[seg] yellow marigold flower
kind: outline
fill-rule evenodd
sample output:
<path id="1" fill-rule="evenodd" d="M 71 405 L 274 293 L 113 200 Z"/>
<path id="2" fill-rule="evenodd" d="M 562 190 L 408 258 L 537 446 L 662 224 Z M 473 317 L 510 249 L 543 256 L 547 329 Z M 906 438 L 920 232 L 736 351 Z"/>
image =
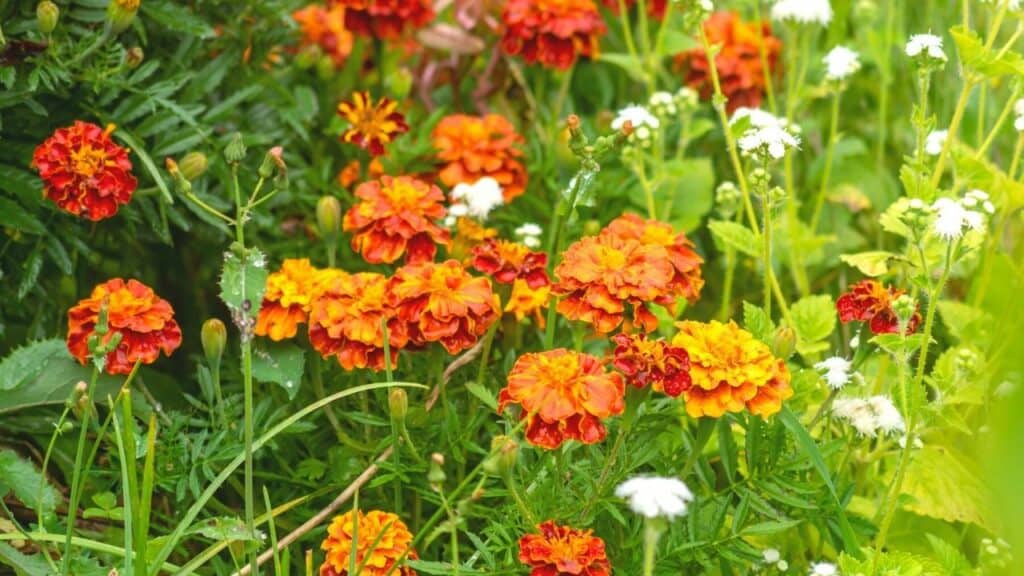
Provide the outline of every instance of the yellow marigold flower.
<path id="1" fill-rule="evenodd" d="M 314 297 L 317 287 L 323 278 L 320 271 L 313 267 L 308 259 L 287 259 L 283 262 L 280 270 L 269 275 L 255 330 L 256 335 L 267 336 L 276 341 L 294 337 L 297 332 L 298 325 L 307 321 L 310 305 Z"/>
<path id="2" fill-rule="evenodd" d="M 516 317 L 517 321 L 521 321 L 531 314 L 538 328 L 545 329 L 545 320 L 543 310 L 547 308 L 550 297 L 551 289 L 550 285 L 543 286 L 536 289 L 531 288 L 525 279 L 516 279 L 504 311 L 512 313 Z"/>
<path id="3" fill-rule="evenodd" d="M 393 566 L 404 556 L 414 560 L 418 557 L 411 547 L 413 536 L 402 520 L 396 514 L 374 510 L 364 514 L 360 511 L 355 511 L 355 523 L 352 511 L 335 517 L 328 528 L 327 535 L 320 548 L 326 552 L 326 559 L 320 570 L 320 576 L 348 576 L 353 546 L 353 535 L 356 534 L 355 564 L 362 567 L 360 576 L 384 576 L 389 573 L 395 576 L 415 576 L 416 572 L 410 568 L 402 566 L 392 571 Z"/>
<path id="4" fill-rule="evenodd" d="M 342 136 L 342 141 L 362 147 L 375 157 L 385 154 L 385 146 L 394 140 L 394 138 L 408 131 L 409 127 L 406 123 L 403 115 L 397 111 L 397 102 L 387 98 L 381 98 L 376 104 L 368 92 L 354 92 L 349 101 L 340 102 L 336 111 L 340 117 L 349 122 L 350 126 Z"/>
<path id="5" fill-rule="evenodd" d="M 793 392 L 790 386 L 790 374 L 783 360 L 775 358 L 767 345 L 755 339 L 753 335 L 733 323 L 684 321 L 677 324 L 679 330 L 671 343 L 686 350 L 689 356 L 692 386 L 683 393 L 687 413 L 692 417 L 720 417 L 726 412 L 741 412 L 744 408 L 753 414 L 766 417 L 781 410 L 782 401 L 792 396 Z"/>

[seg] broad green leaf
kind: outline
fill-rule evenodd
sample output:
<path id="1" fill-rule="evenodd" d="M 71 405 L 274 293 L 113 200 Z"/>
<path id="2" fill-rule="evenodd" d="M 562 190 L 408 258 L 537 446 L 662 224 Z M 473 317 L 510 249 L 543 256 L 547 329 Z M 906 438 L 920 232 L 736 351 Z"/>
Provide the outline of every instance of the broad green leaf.
<path id="1" fill-rule="evenodd" d="M 710 158 L 670 160 L 664 164 L 665 177 L 659 182 L 656 192 L 661 207 L 666 201 L 671 207 L 669 218 L 675 227 L 688 231 L 693 230 L 712 209 L 715 180 L 714 172 Z"/>
<path id="2" fill-rule="evenodd" d="M 820 351 L 820 346 L 813 346 L 829 337 L 835 328 L 836 322 L 835 305 L 830 295 L 812 295 L 801 299 L 792 305 L 791 310 L 792 321 L 798 338 L 797 349 L 803 354 L 810 354 L 811 350 Z"/>
<path id="3" fill-rule="evenodd" d="M 886 274 L 889 269 L 888 264 L 889 260 L 898 257 L 894 254 L 886 251 L 869 251 L 853 254 L 845 254 L 840 256 L 840 259 L 847 264 L 854 267 L 866 276 L 873 277 L 877 277 Z"/>
<path id="4" fill-rule="evenodd" d="M 597 60 L 612 64 L 618 67 L 634 80 L 638 82 L 645 82 L 644 65 L 636 58 L 628 54 L 622 53 L 601 53 Z"/>
<path id="5" fill-rule="evenodd" d="M 0 449 L 0 498 L 13 491 L 14 496 L 29 508 L 34 509 L 38 506 L 47 514 L 53 512 L 60 497 L 56 489 L 43 477 L 42 473 L 33 462 L 25 459 L 10 449 Z"/>
<path id="6" fill-rule="evenodd" d="M 898 356 L 902 354 L 911 354 L 920 348 L 924 341 L 924 335 L 919 333 L 914 334 L 904 337 L 898 334 L 890 334 L 880 334 L 871 338 L 870 342 L 882 348 L 891 354 Z"/>
<path id="7" fill-rule="evenodd" d="M 775 325 L 762 308 L 745 301 L 744 300 L 743 305 L 744 318 L 743 319 L 744 328 L 762 342 L 769 345 L 773 343 L 775 329 Z"/>
<path id="8" fill-rule="evenodd" d="M 843 553 L 839 559 L 840 574 L 856 575 L 861 574 L 872 574 L 880 576 L 947 576 L 935 562 L 928 558 L 900 551 L 880 553 L 874 550 L 869 550 L 866 559 L 858 559 Z"/>
<path id="9" fill-rule="evenodd" d="M 716 244 L 723 249 L 730 247 L 748 256 L 755 258 L 760 258 L 760 248 L 758 240 L 753 231 L 742 225 L 732 221 L 714 220 L 708 224 Z"/>
<path id="10" fill-rule="evenodd" d="M 18 197 L 24 203 L 30 203 L 34 201 L 38 206 L 42 193 L 42 183 L 38 176 L 24 169 L 5 164 L 0 164 L 0 190 L 7 192 Z"/>
<path id="11" fill-rule="evenodd" d="M 14 390 L 22 384 L 35 378 L 46 369 L 50 360 L 56 356 L 68 357 L 65 341 L 58 339 L 50 339 L 31 343 L 12 352 L 0 362 L 0 391 Z"/>
<path id="12" fill-rule="evenodd" d="M 39 371 L 32 377 L 24 380 L 15 388 L 0 394 L 0 415 L 31 407 L 53 404 L 62 404 L 67 401 L 75 385 L 79 382 L 88 381 L 91 376 L 91 369 L 78 364 L 65 349 L 63 352 L 54 354 L 47 362 L 44 370 Z M 97 382 L 97 391 L 96 398 L 104 399 L 109 395 L 115 395 L 124 379 L 101 374 Z"/>
<path id="13" fill-rule="evenodd" d="M 1024 57 L 1012 50 L 1002 50 L 986 46 L 978 34 L 972 30 L 957 26 L 949 30 L 957 46 L 962 64 L 967 68 L 975 70 L 990 79 L 995 79 L 1005 75 L 1024 75 Z"/>
<path id="14" fill-rule="evenodd" d="M 5 542 L 0 542 L 0 564 L 8 566 L 14 569 L 17 574 L 23 574 L 31 576 L 50 574 L 52 570 L 41 554 L 26 555 L 11 546 Z"/>
<path id="15" fill-rule="evenodd" d="M 940 565 L 945 576 L 974 576 L 975 572 L 967 559 L 955 546 L 944 540 L 931 534 L 926 534 L 927 539 L 934 553 L 935 560 Z"/>
<path id="16" fill-rule="evenodd" d="M 928 444 L 914 452 L 906 473 L 903 494 L 910 497 L 903 507 L 917 514 L 952 522 L 972 523 L 990 531 L 997 531 L 990 503 L 988 490 L 983 481 L 973 472 L 980 468 L 964 456 L 953 452 L 949 447 Z"/>
<path id="17" fill-rule="evenodd" d="M 247 250 L 233 245 L 232 249 L 225 253 L 220 285 L 220 297 L 233 314 L 255 319 L 258 315 L 266 285 L 268 273 L 266 266 L 266 256 L 256 248 Z"/>
<path id="18" fill-rule="evenodd" d="M 254 346 L 253 351 L 252 374 L 255 379 L 262 382 L 271 382 L 281 385 L 288 394 L 289 399 L 293 399 L 298 392 L 304 371 L 305 357 L 303 350 L 294 344 L 283 342 L 281 343 L 260 344 Z"/>
<path id="19" fill-rule="evenodd" d="M 46 230 L 45 226 L 33 215 L 26 209 L 14 201 L 4 197 L 0 197 L 0 228 L 5 228 L 31 234 L 44 234 Z"/>
<path id="20" fill-rule="evenodd" d="M 983 311 L 961 302 L 949 300 L 942 300 L 937 303 L 939 313 L 943 322 L 949 330 L 951 334 L 959 340 L 964 340 L 970 326 L 976 322 L 986 317 Z"/>
<path id="21" fill-rule="evenodd" d="M 215 517 L 206 520 L 192 527 L 187 534 L 198 534 L 215 541 L 257 541 L 262 539 L 262 533 L 257 530 L 255 534 L 249 532 L 244 521 L 238 518 L 228 517 Z"/>

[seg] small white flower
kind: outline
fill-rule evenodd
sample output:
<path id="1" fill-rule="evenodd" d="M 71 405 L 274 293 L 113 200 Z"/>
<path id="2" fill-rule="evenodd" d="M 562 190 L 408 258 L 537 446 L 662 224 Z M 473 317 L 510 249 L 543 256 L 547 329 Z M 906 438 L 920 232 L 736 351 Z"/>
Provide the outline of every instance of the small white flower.
<path id="1" fill-rule="evenodd" d="M 749 118 L 751 128 L 777 127 L 789 128 L 788 121 L 784 118 L 776 116 L 768 112 L 758 108 L 738 107 L 733 113 L 728 124 L 733 125 L 745 118 Z"/>
<path id="2" fill-rule="evenodd" d="M 772 7 L 771 16 L 773 20 L 792 21 L 802 24 L 818 24 L 824 26 L 828 25 L 832 18 L 832 9 L 829 0 L 778 0 Z"/>
<path id="3" fill-rule="evenodd" d="M 460 203 L 451 205 L 448 209 L 448 215 L 455 217 L 462 217 L 468 215 L 469 210 L 467 205 Z"/>
<path id="4" fill-rule="evenodd" d="M 677 115 L 678 109 L 675 98 L 670 92 L 664 91 L 659 91 L 652 94 L 648 102 L 649 107 L 658 117 L 667 118 Z"/>
<path id="5" fill-rule="evenodd" d="M 611 128 L 616 131 L 620 131 L 626 121 L 630 121 L 634 130 L 635 131 L 644 125 L 652 129 L 657 129 L 660 125 L 660 120 L 649 111 L 646 107 L 638 105 L 630 105 L 618 111 L 611 124 Z"/>
<path id="6" fill-rule="evenodd" d="M 850 371 L 852 367 L 852 362 L 841 357 L 835 356 L 815 364 L 815 370 L 824 371 L 824 378 L 831 389 L 836 390 L 843 388 L 850 381 L 851 377 Z"/>
<path id="7" fill-rule="evenodd" d="M 685 110 L 691 110 L 697 107 L 699 103 L 699 95 L 697 91 L 687 86 L 682 86 L 674 95 L 674 101 L 678 108 Z"/>
<path id="8" fill-rule="evenodd" d="M 1015 393 L 1017 386 L 1014 382 L 1007 380 L 999 384 L 994 391 L 994 395 L 999 398 L 1006 398 L 1011 396 Z"/>
<path id="9" fill-rule="evenodd" d="M 839 574 L 837 566 L 835 564 L 824 562 L 815 563 L 810 566 L 810 574 L 813 576 L 836 576 Z"/>
<path id="10" fill-rule="evenodd" d="M 831 81 L 840 82 L 845 80 L 860 70 L 861 65 L 858 53 L 844 46 L 836 46 L 824 57 L 823 61 L 826 67 L 826 78 Z"/>
<path id="11" fill-rule="evenodd" d="M 514 229 L 514 235 L 521 237 L 530 236 L 541 236 L 543 232 L 542 228 L 538 225 L 534 223 L 526 223 Z"/>
<path id="12" fill-rule="evenodd" d="M 925 141 L 925 149 L 926 153 L 932 156 L 938 156 L 941 152 L 948 136 L 948 130 L 938 130 L 928 134 Z"/>
<path id="13" fill-rule="evenodd" d="M 687 503 L 693 500 L 693 494 L 683 482 L 675 478 L 653 477 L 634 477 L 618 486 L 615 492 L 616 496 L 627 500 L 631 509 L 635 512 L 647 518 L 663 517 L 669 519 L 687 514 Z"/>
<path id="14" fill-rule="evenodd" d="M 945 62 L 947 58 L 943 50 L 943 43 L 941 37 L 931 34 L 915 34 L 910 37 L 905 47 L 906 54 L 910 57 L 916 57 L 923 54 L 932 59 Z"/>
<path id="15" fill-rule="evenodd" d="M 482 220 L 486 220 L 490 212 L 504 203 L 501 185 L 494 179 L 490 177 L 484 177 L 472 184 L 459 183 L 452 189 L 451 196 L 457 202 L 449 210 L 460 204 L 466 205 L 466 213 L 456 215 L 467 215 Z"/>
<path id="16" fill-rule="evenodd" d="M 888 397 L 879 395 L 868 398 L 868 403 L 875 414 L 877 428 L 882 432 L 886 434 L 905 430 L 905 424 L 902 416 Z"/>
<path id="17" fill-rule="evenodd" d="M 983 231 L 987 224 L 987 216 L 995 212 L 995 208 L 989 200 L 987 193 L 979 190 L 972 190 L 966 194 L 963 199 L 940 198 L 933 203 L 932 208 L 935 213 L 935 217 L 932 228 L 935 234 L 946 241 L 953 241 L 961 238 L 967 229 L 979 231 Z"/>
<path id="18" fill-rule="evenodd" d="M 861 436 L 874 437 L 879 433 L 888 434 L 904 430 L 905 425 L 902 416 L 887 396 L 874 396 L 867 399 L 858 398 L 838 399 L 834 401 L 832 411 L 837 418 L 847 421 Z"/>
<path id="19" fill-rule="evenodd" d="M 777 562 L 776 566 L 779 571 L 783 572 L 787 571 L 789 566 L 787 561 L 783 560 L 779 560 L 781 561 Z"/>
<path id="20" fill-rule="evenodd" d="M 776 160 L 784 157 L 787 149 L 800 147 L 800 139 L 782 127 L 773 126 L 769 127 L 748 129 L 737 141 L 739 147 L 746 155 L 759 155 L 765 153 Z"/>
<path id="21" fill-rule="evenodd" d="M 776 563 L 780 560 L 781 556 L 779 550 L 773 548 L 770 548 L 763 550 L 762 555 L 765 563 L 772 564 Z"/>

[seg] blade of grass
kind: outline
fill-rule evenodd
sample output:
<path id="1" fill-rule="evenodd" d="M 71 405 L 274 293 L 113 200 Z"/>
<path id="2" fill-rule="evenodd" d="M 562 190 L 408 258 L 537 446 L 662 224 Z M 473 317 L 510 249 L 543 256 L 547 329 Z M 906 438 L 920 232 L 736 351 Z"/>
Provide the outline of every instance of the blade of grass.
<path id="1" fill-rule="evenodd" d="M 156 440 L 158 428 L 156 413 L 152 412 L 149 419 L 146 443 L 146 453 L 144 463 L 142 486 L 139 498 L 140 505 L 139 518 L 139 524 L 137 532 L 139 536 L 136 540 L 136 556 L 143 575 L 148 572 L 148 565 L 146 561 L 146 546 L 149 539 L 149 531 L 151 515 L 152 496 L 154 491 Z"/>
<path id="2" fill-rule="evenodd" d="M 113 555 L 119 557 L 126 557 L 135 553 L 127 552 L 121 547 L 81 537 L 75 536 L 71 539 L 72 547 Z M 15 531 L 6 533 L 0 533 L 0 542 L 19 540 L 25 540 L 55 543 L 63 543 L 65 538 L 64 534 L 40 532 L 26 532 Z M 163 571 L 173 574 L 178 574 L 181 568 L 176 565 L 165 561 L 160 567 Z"/>
<path id="3" fill-rule="evenodd" d="M 124 550 L 128 551 L 133 550 L 133 515 L 137 512 L 134 503 L 138 495 L 133 496 L 132 482 L 131 477 L 134 470 L 129 468 L 123 435 L 127 431 L 121 428 L 118 416 L 114 413 L 112 420 L 114 428 L 116 445 L 120 461 L 122 488 L 128 492 L 123 498 L 124 516 Z M 125 574 L 134 574 L 133 563 L 135 554 L 126 554 L 124 568 Z M 108 395 L 108 403 L 114 407 L 114 402 Z M 131 456 L 131 462 L 134 463 L 134 452 Z M 130 398 L 130 394 L 125 394 L 124 398 Z"/>
<path id="4" fill-rule="evenodd" d="M 273 559 L 276 576 L 281 576 L 282 570 L 281 559 L 277 552 L 277 542 L 276 525 L 272 514 L 268 520 L 268 524 L 272 548 L 274 552 Z M 263 492 L 265 507 L 268 512 L 273 510 L 269 493 L 265 485 L 263 487 Z"/>

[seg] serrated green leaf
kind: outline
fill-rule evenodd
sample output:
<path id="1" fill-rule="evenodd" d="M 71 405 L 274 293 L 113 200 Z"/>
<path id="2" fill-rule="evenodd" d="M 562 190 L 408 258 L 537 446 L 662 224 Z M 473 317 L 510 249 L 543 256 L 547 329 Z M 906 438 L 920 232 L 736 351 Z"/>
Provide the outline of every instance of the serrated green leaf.
<path id="1" fill-rule="evenodd" d="M 244 521 L 238 518 L 230 517 L 214 517 L 206 520 L 190 528 L 186 534 L 198 534 L 217 542 L 224 541 L 256 541 L 262 539 L 262 533 L 258 530 L 254 533 L 249 532 Z"/>
<path id="2" fill-rule="evenodd" d="M 52 570 L 41 554 L 27 555 L 17 550 L 5 542 L 0 542 L 0 563 L 12 567 L 18 574 L 37 575 L 50 574 Z"/>
<path id="3" fill-rule="evenodd" d="M 293 399 L 299 390 L 304 371 L 305 357 L 304 351 L 296 345 L 285 342 L 256 345 L 253 350 L 252 374 L 255 379 L 262 382 L 271 382 L 281 385 L 288 395 L 289 399 Z"/>
<path id="4" fill-rule="evenodd" d="M 821 347 L 816 345 L 830 336 L 835 328 L 836 322 L 835 305 L 830 295 L 813 295 L 801 299 L 791 306 L 791 316 L 798 339 L 797 349 L 803 354 L 810 354 L 812 350 L 818 351 Z"/>
<path id="5" fill-rule="evenodd" d="M 868 251 L 854 254 L 845 254 L 840 256 L 840 259 L 847 264 L 857 269 L 866 276 L 873 277 L 877 277 L 885 274 L 889 271 L 888 262 L 897 256 L 891 252 L 883 251 Z"/>
<path id="6" fill-rule="evenodd" d="M 24 383 L 36 377 L 46 369 L 51 359 L 57 355 L 67 356 L 65 341 L 58 339 L 52 339 L 31 343 L 12 352 L 0 362 L 0 391 L 12 390 Z"/>
<path id="7" fill-rule="evenodd" d="M 66 350 L 53 355 L 47 362 L 44 370 L 39 371 L 32 377 L 24 380 L 15 388 L 0 394 L 0 415 L 36 406 L 55 404 L 62 404 L 68 399 L 73 388 L 78 382 L 90 380 L 91 369 L 77 363 Z M 96 397 L 102 399 L 110 395 L 115 395 L 123 379 L 101 374 L 98 379 Z"/>
<path id="8" fill-rule="evenodd" d="M 763 308 L 759 307 L 748 302 L 744 301 L 743 306 L 744 318 L 743 320 L 744 328 L 762 342 L 766 344 L 771 345 L 774 338 L 774 334 L 776 327 L 774 323 L 765 312 Z"/>
<path id="9" fill-rule="evenodd" d="M 234 314 L 240 314 L 253 318 L 257 318 L 261 304 L 268 274 L 266 267 L 266 258 L 262 252 L 257 249 L 249 249 L 241 255 L 232 250 L 225 253 L 223 267 L 220 282 L 220 298 Z"/>
<path id="10" fill-rule="evenodd" d="M 4 497 L 7 493 L 12 492 L 17 499 L 31 509 L 36 509 L 38 505 L 46 514 L 52 513 L 56 508 L 57 503 L 60 499 L 59 493 L 44 477 L 35 464 L 23 458 L 13 451 L 8 449 L 0 449 L 0 498 Z"/>
<path id="11" fill-rule="evenodd" d="M 475 381 L 467 381 L 465 384 L 466 389 L 474 396 L 491 409 L 497 411 L 498 404 L 492 392 L 481 384 Z"/>
<path id="12" fill-rule="evenodd" d="M 983 481 L 973 472 L 979 467 L 962 455 L 958 454 L 946 447 L 928 444 L 914 452 L 906 473 L 906 480 L 903 487 L 903 494 L 910 497 L 904 508 L 917 514 L 952 522 L 966 522 L 975 524 L 990 531 L 997 531 L 998 527 L 994 525 L 988 490 Z"/>
<path id="13" fill-rule="evenodd" d="M 731 247 L 741 253 L 754 258 L 760 258 L 760 249 L 757 238 L 752 230 L 738 223 L 730 221 L 714 220 L 708 224 L 716 244 L 721 248 Z"/>

